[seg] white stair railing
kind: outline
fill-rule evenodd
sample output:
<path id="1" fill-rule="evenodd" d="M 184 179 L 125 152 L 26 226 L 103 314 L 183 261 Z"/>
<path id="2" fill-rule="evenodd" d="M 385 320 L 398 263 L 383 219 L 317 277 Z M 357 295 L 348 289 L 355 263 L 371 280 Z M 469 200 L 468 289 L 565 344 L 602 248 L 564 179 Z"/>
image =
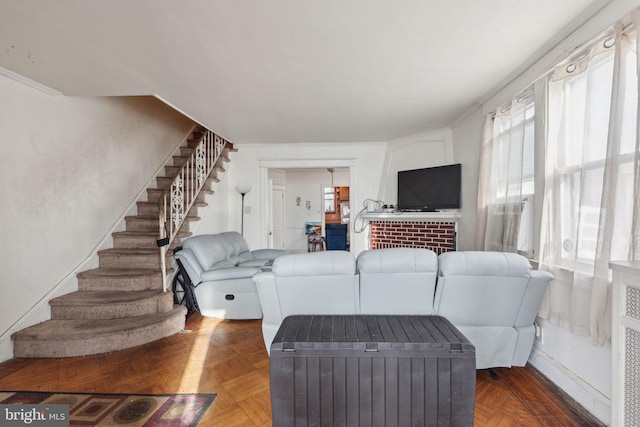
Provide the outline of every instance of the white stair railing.
<path id="1" fill-rule="evenodd" d="M 158 245 L 160 249 L 163 284 L 163 291 L 167 291 L 166 274 L 166 253 L 169 246 L 173 241 L 184 222 L 186 217 L 228 143 L 230 142 L 210 131 L 206 130 L 197 146 L 193 151 L 188 159 L 178 172 L 172 183 L 165 190 L 159 200 L 159 234 Z"/>

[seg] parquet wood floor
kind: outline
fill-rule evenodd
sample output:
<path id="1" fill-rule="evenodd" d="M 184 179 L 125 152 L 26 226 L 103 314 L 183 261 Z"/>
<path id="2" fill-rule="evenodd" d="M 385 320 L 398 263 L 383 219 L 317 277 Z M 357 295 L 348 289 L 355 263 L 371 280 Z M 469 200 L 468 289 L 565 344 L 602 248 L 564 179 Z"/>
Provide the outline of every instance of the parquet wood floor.
<path id="1" fill-rule="evenodd" d="M 269 361 L 262 339 L 260 321 L 226 321 L 208 318 L 195 314 L 187 322 L 187 332 L 145 345 L 109 354 L 65 359 L 14 359 L 0 364 L 0 390 L 20 390 L 74 392 L 134 393 L 217 393 L 217 398 L 200 422 L 199 426 L 271 426 L 269 386 Z M 488 371 L 477 371 L 475 426 L 601 426 L 599 422 L 550 383 L 533 368 L 495 369 L 501 379 L 493 380 Z"/>

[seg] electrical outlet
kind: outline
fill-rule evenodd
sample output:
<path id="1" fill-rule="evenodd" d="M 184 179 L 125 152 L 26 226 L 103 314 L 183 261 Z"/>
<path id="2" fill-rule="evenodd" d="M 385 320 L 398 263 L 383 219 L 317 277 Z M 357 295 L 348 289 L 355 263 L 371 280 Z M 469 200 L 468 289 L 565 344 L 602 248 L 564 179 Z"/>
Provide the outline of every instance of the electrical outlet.
<path id="1" fill-rule="evenodd" d="M 535 337 L 539 340 L 540 344 L 544 344 L 544 338 L 543 329 L 539 324 L 535 323 L 534 322 L 535 332 Z"/>

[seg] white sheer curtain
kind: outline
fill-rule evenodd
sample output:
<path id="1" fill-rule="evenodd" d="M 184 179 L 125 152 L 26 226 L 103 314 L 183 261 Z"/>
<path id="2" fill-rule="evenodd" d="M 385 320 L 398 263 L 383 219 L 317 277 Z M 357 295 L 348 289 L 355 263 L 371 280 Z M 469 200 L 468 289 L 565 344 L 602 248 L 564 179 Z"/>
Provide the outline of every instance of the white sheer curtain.
<path id="1" fill-rule="evenodd" d="M 545 188 L 542 219 L 540 268 L 548 270 L 557 276 L 548 289 L 539 314 L 550 321 L 579 335 L 588 336 L 594 345 L 606 345 L 610 340 L 610 286 L 608 262 L 612 260 L 636 259 L 638 255 L 639 218 L 638 159 L 638 63 L 635 31 L 623 33 L 621 25 L 616 25 L 614 33 L 604 37 L 572 62 L 557 68 L 549 81 L 548 130 L 545 160 Z"/>
<path id="2" fill-rule="evenodd" d="M 533 185 L 533 152 L 534 112 L 533 93 L 529 90 L 498 109 L 495 114 L 488 114 L 485 120 L 479 179 L 478 204 L 478 222 L 476 241 L 476 249 L 483 250 L 516 252 L 519 250 L 528 254 L 532 251 L 531 238 L 522 231 L 531 229 L 521 225 L 523 209 L 526 203 L 532 203 Z"/>

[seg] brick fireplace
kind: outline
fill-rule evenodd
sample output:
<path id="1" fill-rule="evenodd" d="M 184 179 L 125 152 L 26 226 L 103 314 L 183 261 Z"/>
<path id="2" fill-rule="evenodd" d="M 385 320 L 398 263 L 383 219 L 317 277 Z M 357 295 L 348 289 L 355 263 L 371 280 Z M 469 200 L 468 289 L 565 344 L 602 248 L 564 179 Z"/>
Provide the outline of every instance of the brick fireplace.
<path id="1" fill-rule="evenodd" d="M 424 248 L 432 250 L 437 254 L 456 250 L 457 214 L 423 213 L 413 213 L 409 214 L 368 214 L 364 216 L 370 223 L 370 249 L 379 249 L 397 247 L 407 247 Z"/>

